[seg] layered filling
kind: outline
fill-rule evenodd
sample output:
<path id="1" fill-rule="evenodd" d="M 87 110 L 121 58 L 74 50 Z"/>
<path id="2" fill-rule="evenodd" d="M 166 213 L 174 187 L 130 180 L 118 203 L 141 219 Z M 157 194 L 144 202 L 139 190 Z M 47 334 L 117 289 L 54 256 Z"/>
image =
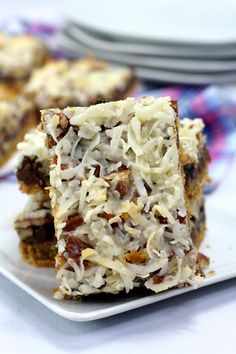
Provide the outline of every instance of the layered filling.
<path id="1" fill-rule="evenodd" d="M 19 144 L 19 150 L 23 154 L 17 171 L 17 176 L 18 180 L 23 187 L 22 190 L 31 194 L 39 191 L 44 192 L 44 188 L 49 185 L 49 158 L 48 151 L 45 145 L 45 133 L 36 130 L 31 134 L 27 134 L 24 142 Z M 207 166 L 208 158 L 204 157 L 209 155 L 201 153 L 206 150 L 205 139 L 203 133 L 203 122 L 199 119 L 191 120 L 185 119 L 181 120 L 180 131 L 180 144 L 182 152 L 182 156 L 181 160 L 184 160 L 185 184 L 187 195 L 188 196 L 189 185 L 187 171 L 189 166 L 198 171 L 193 182 L 192 178 L 192 190 L 195 194 L 194 186 L 204 178 L 203 172 Z M 202 192 L 195 198 L 191 198 L 188 207 L 190 230 L 190 234 L 195 245 L 199 246 L 204 236 L 206 227 L 205 224 L 204 198 Z M 52 228 L 53 222 L 51 218 L 49 223 L 47 217 L 38 219 L 37 224 L 32 224 L 30 235 L 28 227 L 24 222 L 29 219 L 28 214 L 32 212 L 27 208 L 24 213 L 25 215 L 24 221 L 18 229 L 22 238 L 22 232 L 30 237 L 24 244 L 33 244 L 39 249 L 43 240 L 46 241 L 52 239 Z M 55 252 L 49 252 L 48 257 L 51 261 L 52 267 L 54 264 Z M 35 257 L 35 250 L 31 251 L 31 257 Z M 57 241 L 54 238 L 54 250 Z M 41 198 L 46 199 L 45 193 Z M 49 250 L 52 244 L 48 244 Z M 50 236 L 45 237 L 46 233 Z M 201 164 L 202 168 L 199 167 Z"/>
<path id="2" fill-rule="evenodd" d="M 39 191 L 43 191 L 49 184 L 49 160 L 48 151 L 45 145 L 45 134 L 41 132 L 37 129 L 32 133 L 26 134 L 23 142 L 18 144 L 17 149 L 21 153 L 21 157 L 16 170 L 16 176 L 20 185 L 21 190 L 27 193 L 32 194 Z"/>
<path id="3" fill-rule="evenodd" d="M 187 118 L 180 121 L 181 126 L 180 131 L 180 141 L 182 150 L 182 154 L 181 158 L 185 177 L 185 186 L 188 196 L 192 198 L 202 193 L 202 189 L 207 181 L 208 179 L 208 164 L 210 159 L 206 144 L 206 140 L 203 133 L 204 125 L 202 120 L 198 118 L 191 120 Z"/>
<path id="4" fill-rule="evenodd" d="M 26 94 L 33 98 L 39 109 L 53 107 L 78 106 L 76 105 L 84 106 L 92 104 L 104 99 L 109 101 L 123 98 L 130 90 L 134 84 L 134 75 L 132 70 L 125 68 L 119 68 L 113 67 L 104 62 L 100 62 L 92 59 L 88 59 L 71 62 L 61 60 L 50 62 L 42 68 L 35 71 L 26 87 Z"/>
<path id="5" fill-rule="evenodd" d="M 21 241 L 21 245 L 20 246 L 23 259 L 27 261 L 30 259 L 30 263 L 39 266 L 44 266 L 43 261 L 47 260 L 48 265 L 53 266 L 55 265 L 56 247 L 56 240 L 54 226 L 54 217 L 53 219 L 50 203 L 50 199 L 43 192 L 39 192 L 30 199 L 22 213 L 17 218 L 15 221 L 15 228 Z M 203 239 L 206 228 L 206 221 L 204 201 L 204 197 L 202 196 L 193 201 L 189 208 L 190 216 L 190 234 L 194 244 L 198 246 Z M 44 206 L 40 203 L 36 205 L 34 201 L 36 197 L 37 199 L 44 201 Z M 43 254 L 41 251 L 43 248 Z"/>
<path id="6" fill-rule="evenodd" d="M 195 192 L 197 183 L 200 183 L 202 187 L 208 178 L 207 170 L 209 159 L 209 155 L 206 144 L 205 137 L 203 133 L 204 125 L 201 119 L 197 119 L 191 120 L 187 118 L 180 121 L 179 138 L 181 150 L 181 161 L 183 165 L 183 169 L 185 178 L 185 187 L 188 193 Z M 19 162 L 16 173 L 18 181 L 23 184 L 28 191 L 36 191 L 49 186 L 49 157 L 48 150 L 45 143 L 46 134 L 36 129 L 34 132 L 25 136 L 24 142 L 18 144 L 18 150 L 21 154 L 21 159 Z M 49 136 L 48 138 L 48 145 L 53 144 Z"/>
<path id="7" fill-rule="evenodd" d="M 57 109 L 43 111 L 42 118 L 51 162 L 50 173 L 50 194 L 55 222 L 58 250 L 57 263 L 59 287 L 56 297 L 87 295 L 100 292 L 117 293 L 124 290 L 128 292 L 135 287 L 143 286 L 157 292 L 165 290 L 171 287 L 198 283 L 202 279 L 197 273 L 196 259 L 197 252 L 191 240 L 184 195 L 184 182 L 181 172 L 178 145 L 178 134 L 176 126 L 176 114 L 168 97 L 157 99 L 148 97 L 138 101 L 131 99 L 92 106 L 88 108 L 67 108 L 61 111 Z"/>
<path id="8" fill-rule="evenodd" d="M 56 242 L 54 226 L 54 220 L 51 211 L 50 202 L 47 196 L 42 193 L 37 193 L 31 197 L 23 211 L 18 216 L 15 222 L 14 226 L 20 238 L 20 249 L 23 259 L 35 266 L 54 266 L 54 259 L 56 255 Z"/>

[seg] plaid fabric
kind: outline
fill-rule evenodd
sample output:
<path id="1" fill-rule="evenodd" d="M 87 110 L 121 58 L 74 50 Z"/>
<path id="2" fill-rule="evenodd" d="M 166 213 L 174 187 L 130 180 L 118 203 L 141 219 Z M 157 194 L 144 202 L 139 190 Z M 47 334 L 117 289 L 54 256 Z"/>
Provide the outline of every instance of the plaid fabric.
<path id="1" fill-rule="evenodd" d="M 212 86 L 202 87 L 181 86 L 167 87 L 151 90 L 152 91 L 147 90 L 143 93 L 146 95 L 161 96 L 169 96 L 173 99 L 178 100 L 179 114 L 181 118 L 187 117 L 192 118 L 200 117 L 204 120 L 207 139 L 211 157 L 210 170 L 210 175 L 212 179 L 212 183 L 206 188 L 207 193 L 215 189 L 226 174 L 236 153 L 236 87 L 230 86 Z"/>
<path id="2" fill-rule="evenodd" d="M 205 191 L 209 192 L 215 189 L 226 174 L 231 164 L 233 158 L 236 152 L 236 86 L 181 86 L 155 87 L 145 84 L 142 85 L 141 95 L 165 96 L 169 96 L 173 99 L 178 100 L 179 112 L 179 116 L 192 118 L 201 117 L 204 121 L 206 127 L 205 129 L 211 157 L 210 174 L 212 182 Z M 0 29 L 9 34 L 18 34 L 25 33 L 36 36 L 46 41 L 51 48 L 55 57 L 63 56 L 64 53 L 58 52 L 55 45 L 57 32 L 58 30 L 55 26 L 38 23 L 31 23 L 26 20 L 15 20 L 0 24 Z M 15 180 L 13 173 L 9 171 L 0 177 L 0 180 Z"/>

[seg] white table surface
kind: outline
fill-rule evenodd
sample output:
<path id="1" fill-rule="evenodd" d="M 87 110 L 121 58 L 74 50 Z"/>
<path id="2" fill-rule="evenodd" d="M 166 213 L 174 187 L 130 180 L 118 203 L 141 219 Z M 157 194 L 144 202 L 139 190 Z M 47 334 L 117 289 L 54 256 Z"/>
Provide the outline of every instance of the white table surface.
<path id="1" fill-rule="evenodd" d="M 39 303 L 2 276 L 0 278 L 0 354 L 13 354 L 17 353 L 32 354 L 76 353 L 117 354 L 161 353 L 162 354 L 175 353 L 206 354 L 216 353 L 232 354 L 236 353 L 236 279 L 228 281 L 175 298 L 126 313 L 102 320 L 84 323 L 75 323 L 62 319 L 45 308 Z M 35 18 L 41 18 L 41 14 L 45 13 L 45 0 L 40 0 L 41 10 L 32 14 L 33 1 L 24 1 L 25 8 L 19 5 L 18 1 L 1 1 L 0 19 L 7 16 L 26 13 Z M 232 208 L 236 199 L 236 189 L 235 185 L 236 167 L 236 161 L 229 175 L 219 189 L 218 197 L 222 198 L 222 202 L 231 202 Z M 55 17 L 51 11 L 56 1 L 47 1 L 47 18 Z M 222 234 L 222 239 L 227 236 Z M 1 238 L 7 235 L 0 235 Z"/>

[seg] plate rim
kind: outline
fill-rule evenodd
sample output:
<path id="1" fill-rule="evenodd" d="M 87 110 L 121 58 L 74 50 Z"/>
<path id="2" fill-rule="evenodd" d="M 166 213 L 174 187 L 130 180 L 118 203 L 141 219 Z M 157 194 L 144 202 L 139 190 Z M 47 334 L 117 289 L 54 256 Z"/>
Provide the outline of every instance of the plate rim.
<path id="1" fill-rule="evenodd" d="M 51 311 L 63 318 L 76 322 L 83 322 L 96 320 L 105 318 L 142 307 L 166 300 L 167 299 L 187 293 L 231 279 L 236 278 L 236 262 L 232 264 L 227 264 L 220 268 L 230 268 L 224 275 L 218 274 L 206 278 L 198 288 L 191 287 L 175 289 L 170 289 L 162 293 L 144 296 L 140 298 L 134 299 L 124 303 L 109 307 L 105 309 L 92 310 L 84 313 L 80 312 L 71 311 L 61 308 L 59 304 L 61 300 L 54 300 L 53 297 L 49 300 L 11 273 L 12 272 L 1 264 L 0 265 L 0 273 L 13 283 Z M 3 252 L 0 251 L 0 257 L 5 257 Z M 232 271 L 233 266 L 235 266 L 235 271 Z"/>

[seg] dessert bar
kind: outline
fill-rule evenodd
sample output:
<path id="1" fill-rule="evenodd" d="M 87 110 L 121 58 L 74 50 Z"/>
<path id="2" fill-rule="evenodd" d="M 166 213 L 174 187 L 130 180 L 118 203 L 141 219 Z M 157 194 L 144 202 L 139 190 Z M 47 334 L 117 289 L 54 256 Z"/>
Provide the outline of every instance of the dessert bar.
<path id="1" fill-rule="evenodd" d="M 121 68 L 113 67 L 106 63 L 89 58 L 75 61 L 67 61 L 63 60 L 51 61 L 43 67 L 34 71 L 25 89 L 25 94 L 34 101 L 38 109 L 56 107 L 63 108 L 67 106 L 86 106 L 95 103 L 100 100 L 104 100 L 108 101 L 121 99 L 127 97 L 135 86 L 135 80 L 133 70 L 126 68 Z"/>
<path id="2" fill-rule="evenodd" d="M 127 292 L 137 287 L 144 287 L 157 293 L 172 287 L 196 285 L 202 280 L 197 262 L 197 250 L 192 242 L 185 195 L 185 185 L 181 165 L 176 112 L 169 97 L 159 98 L 147 97 L 140 100 L 130 99 L 84 107 L 46 110 L 42 112 L 42 121 L 49 153 L 50 165 L 50 195 L 57 241 L 58 253 L 56 257 L 57 276 L 59 283 L 55 298 L 72 297 L 74 298 L 96 293 L 110 293 L 115 294 L 125 290 Z"/>
<path id="3" fill-rule="evenodd" d="M 27 80 L 34 69 L 43 65 L 48 59 L 50 55 L 48 50 L 44 43 L 38 39 L 30 36 L 24 35 L 19 36 L 9 37 L 2 33 L 0 33 L 0 80 L 6 82 L 10 85 L 14 85 L 20 82 Z"/>
<path id="4" fill-rule="evenodd" d="M 0 99 L 0 166 L 3 166 L 8 160 L 11 156 L 15 150 L 17 143 L 23 139 L 25 134 L 29 128 L 35 125 L 35 112 L 31 102 L 21 96 L 13 100 Z"/>
<path id="5" fill-rule="evenodd" d="M 47 195 L 39 192 L 31 196 L 25 208 L 17 217 L 15 221 L 14 226 L 20 238 L 20 251 L 22 258 L 33 266 L 42 267 L 52 267 L 55 265 L 56 247 L 56 243 L 53 217 L 51 211 L 50 201 Z"/>

